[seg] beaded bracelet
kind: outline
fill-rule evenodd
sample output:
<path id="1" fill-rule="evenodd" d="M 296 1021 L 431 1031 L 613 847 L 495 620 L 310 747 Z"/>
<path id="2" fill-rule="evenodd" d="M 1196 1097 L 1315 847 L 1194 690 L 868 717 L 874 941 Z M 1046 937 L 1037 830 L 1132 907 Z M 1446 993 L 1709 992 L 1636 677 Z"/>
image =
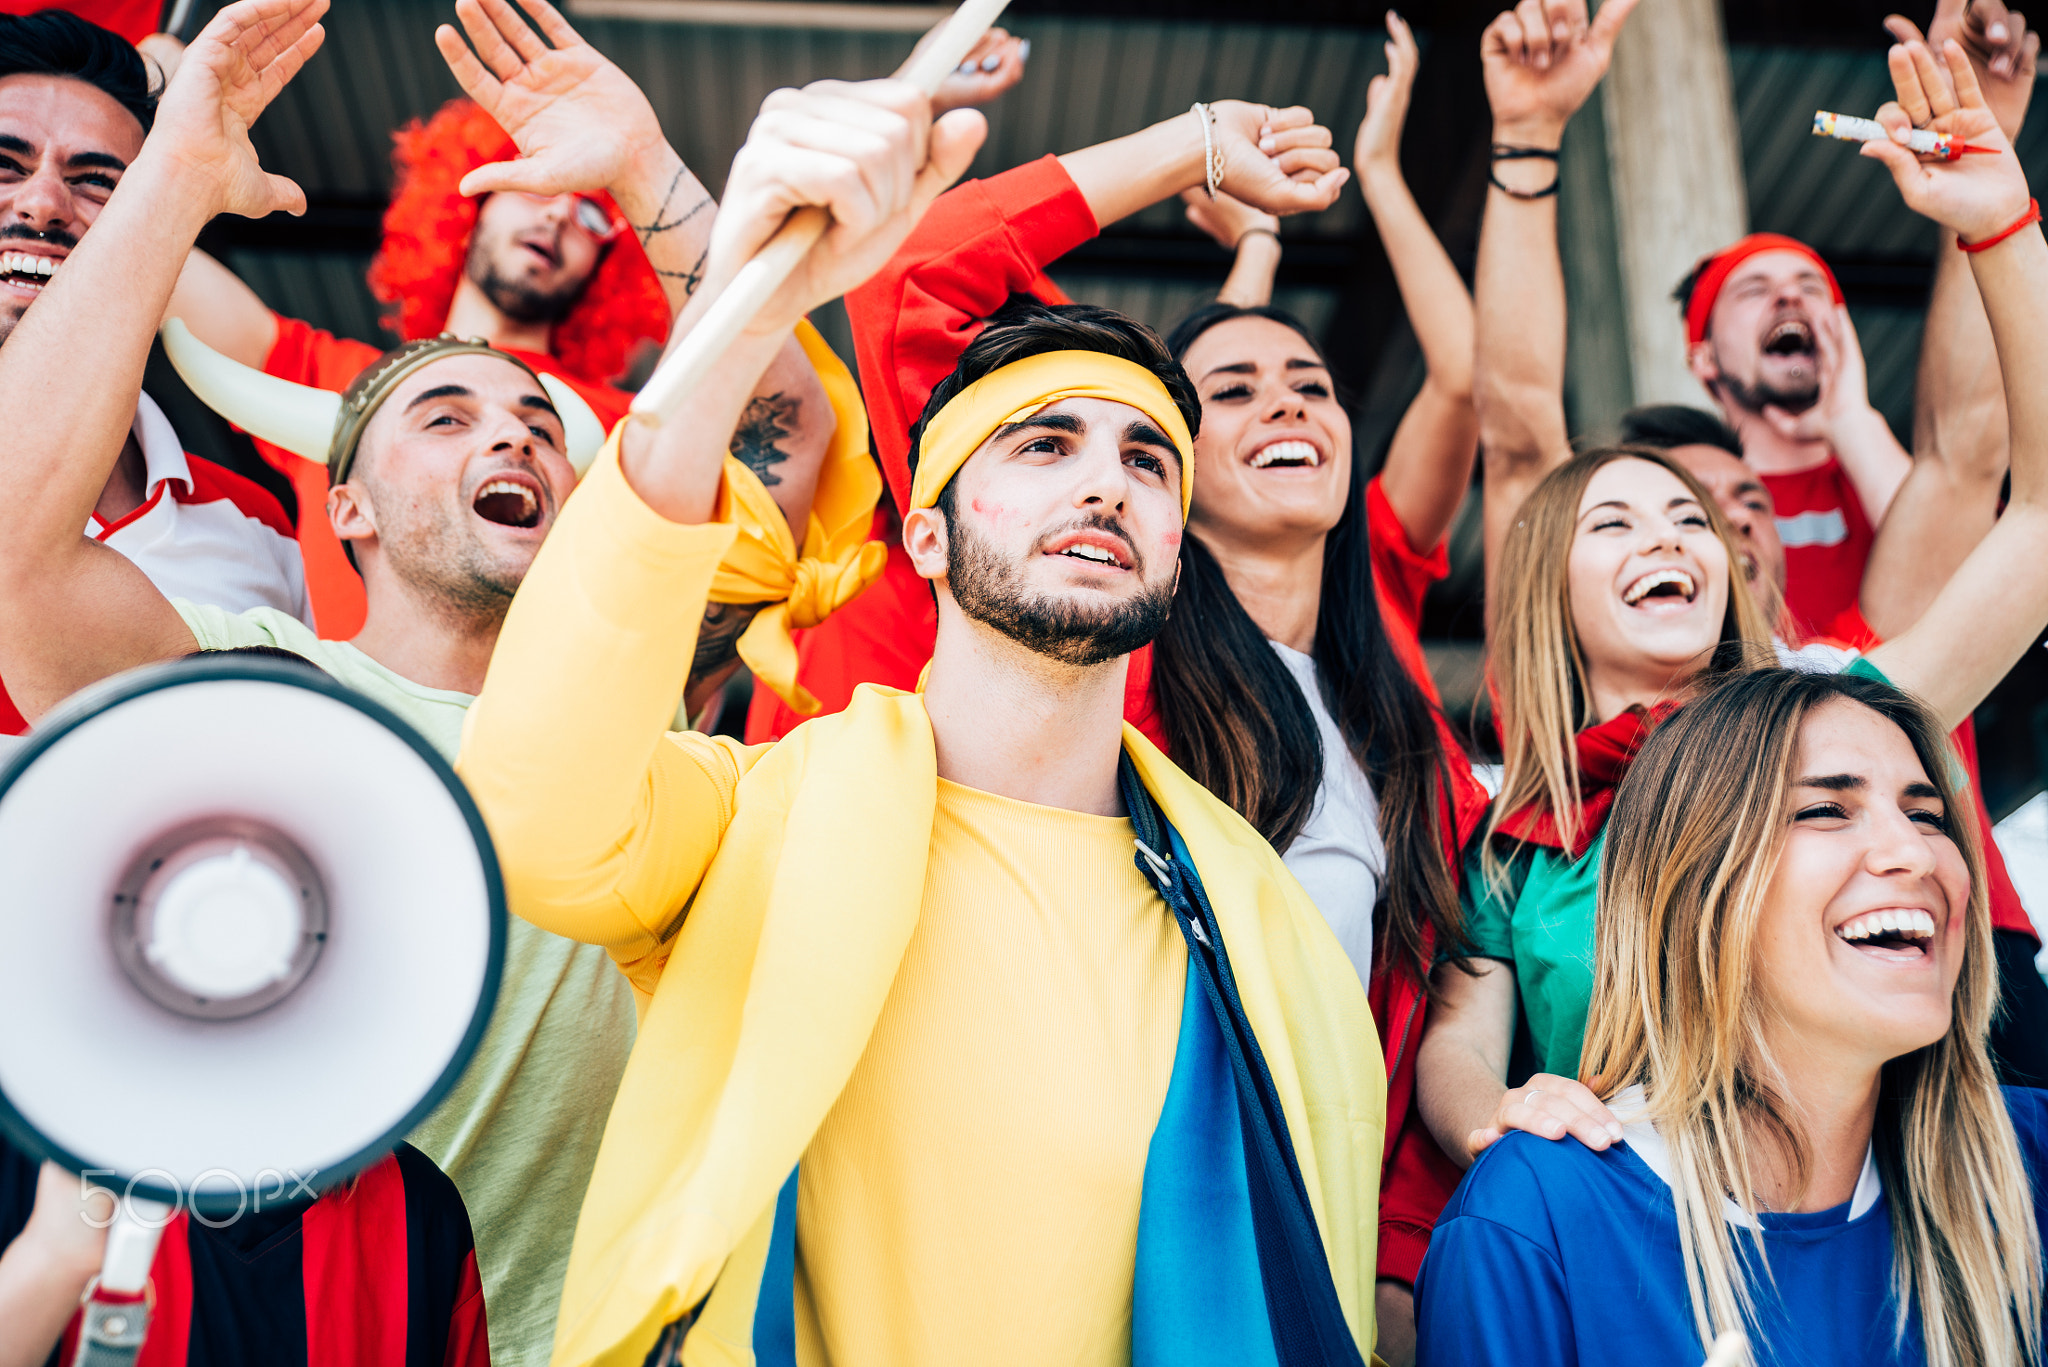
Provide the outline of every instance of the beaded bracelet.
<path id="1" fill-rule="evenodd" d="M 1993 235 L 1974 243 L 1965 243 L 1959 235 L 1956 240 L 1957 249 L 1965 253 L 1975 253 L 1984 251 L 2004 241 L 2029 225 L 2041 221 L 2042 215 L 2038 200 L 2030 198 L 2028 210 L 2015 222 Z"/>
<path id="2" fill-rule="evenodd" d="M 1191 111 L 1197 118 L 1202 130 L 1204 142 L 1205 189 L 1209 198 L 1214 201 L 1221 184 L 1223 168 L 1220 154 L 1216 146 L 1214 136 L 1214 117 L 1213 108 L 1197 100 L 1191 107 Z"/>

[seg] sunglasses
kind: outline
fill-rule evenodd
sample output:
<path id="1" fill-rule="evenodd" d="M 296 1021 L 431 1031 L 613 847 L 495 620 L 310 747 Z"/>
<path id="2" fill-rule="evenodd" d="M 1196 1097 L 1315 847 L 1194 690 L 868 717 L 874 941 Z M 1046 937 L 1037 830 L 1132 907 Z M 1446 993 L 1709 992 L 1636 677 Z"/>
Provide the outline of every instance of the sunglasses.
<path id="1" fill-rule="evenodd" d="M 626 224 L 612 216 L 600 202 L 589 196 L 578 194 L 573 197 L 573 223 L 600 243 L 608 243 L 624 231 Z M 546 204 L 559 197 L 521 192 L 525 198 L 535 203 Z"/>

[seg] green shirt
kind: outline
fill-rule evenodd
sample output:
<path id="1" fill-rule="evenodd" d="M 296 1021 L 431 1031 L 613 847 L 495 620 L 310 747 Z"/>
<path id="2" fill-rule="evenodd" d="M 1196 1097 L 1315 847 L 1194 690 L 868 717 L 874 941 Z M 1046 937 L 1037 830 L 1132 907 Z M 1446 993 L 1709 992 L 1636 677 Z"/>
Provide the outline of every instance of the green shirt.
<path id="1" fill-rule="evenodd" d="M 1594 932 L 1598 879 L 1604 842 L 1604 830 L 1577 861 L 1557 849 L 1525 844 L 1515 854 L 1499 887 L 1490 887 L 1477 850 L 1467 861 L 1461 899 L 1466 929 L 1477 956 L 1500 959 L 1513 967 L 1522 1020 L 1528 1027 L 1539 1070 L 1576 1079 L 1594 979 Z"/>
<path id="2" fill-rule="evenodd" d="M 492 1361 L 500 1367 L 546 1364 L 575 1225 L 609 1111 L 635 1035 L 635 1014 L 630 987 L 602 949 L 555 936 L 514 917 L 509 920 L 504 973 L 494 1014 L 473 1060 L 446 1099 L 409 1138 L 457 1183 L 472 1225 L 485 1297 Z M 347 643 L 321 640 L 300 621 L 272 608 L 257 608 L 238 614 L 181 600 L 174 603 L 203 650 L 274 645 L 304 657 L 341 682 L 397 712 L 453 763 L 471 695 L 423 687 L 395 674 Z"/>
<path id="3" fill-rule="evenodd" d="M 1521 1020 L 1527 1026 L 1540 1071 L 1577 1079 L 1594 979 L 1597 890 L 1604 843 L 1604 829 L 1577 861 L 1560 850 L 1528 844 L 1518 847 L 1499 886 L 1490 888 L 1477 851 L 1468 859 L 1460 900 L 1474 956 L 1500 959 L 1513 967 Z M 1858 656 L 1839 672 L 1890 682 L 1866 657 Z"/>

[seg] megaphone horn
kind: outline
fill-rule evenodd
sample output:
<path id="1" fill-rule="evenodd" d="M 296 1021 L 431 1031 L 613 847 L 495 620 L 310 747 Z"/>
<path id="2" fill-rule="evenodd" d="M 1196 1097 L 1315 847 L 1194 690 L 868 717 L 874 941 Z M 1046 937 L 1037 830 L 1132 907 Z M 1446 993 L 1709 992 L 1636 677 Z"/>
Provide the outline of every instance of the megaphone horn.
<path id="1" fill-rule="evenodd" d="M 220 652 L 130 672 L 78 695 L 44 722 L 0 771 L 0 1131 L 33 1156 L 53 1160 L 119 1196 L 102 1278 L 82 1329 L 94 1344 L 139 1343 L 148 1312 L 139 1295 L 160 1226 L 180 1206 L 214 1224 L 287 1193 L 325 1190 L 386 1155 L 453 1087 L 482 1037 L 496 997 L 507 939 L 503 886 L 482 817 L 445 759 L 400 717 L 307 665 Z"/>

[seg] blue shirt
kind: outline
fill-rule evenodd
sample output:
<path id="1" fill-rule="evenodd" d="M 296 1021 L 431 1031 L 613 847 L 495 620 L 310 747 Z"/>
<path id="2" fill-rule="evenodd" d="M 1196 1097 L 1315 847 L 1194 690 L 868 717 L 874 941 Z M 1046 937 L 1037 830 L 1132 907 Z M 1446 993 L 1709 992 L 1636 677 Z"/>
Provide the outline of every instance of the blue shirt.
<path id="1" fill-rule="evenodd" d="M 1515 1131 L 1494 1144 L 1470 1169 L 1438 1223 L 1416 1285 L 1419 1367 L 1631 1367 L 1698 1364 L 1704 1357 L 1686 1288 L 1671 1191 L 1625 1143 L 1596 1154 L 1573 1139 L 1553 1142 Z M 1817 1213 L 1760 1216 L 1774 1285 L 1752 1277 L 1760 1324 L 1751 1344 L 1762 1367 L 1835 1367 L 1840 1364 L 1924 1365 L 1917 1313 L 1908 1320 L 1904 1342 L 1895 1341 L 1889 1201 L 1883 1198 L 1854 1220 L 1847 1205 Z M 2008 1088 L 2004 1092 L 2034 1193 L 2036 1221 L 2048 1243 L 2048 1091 Z"/>

